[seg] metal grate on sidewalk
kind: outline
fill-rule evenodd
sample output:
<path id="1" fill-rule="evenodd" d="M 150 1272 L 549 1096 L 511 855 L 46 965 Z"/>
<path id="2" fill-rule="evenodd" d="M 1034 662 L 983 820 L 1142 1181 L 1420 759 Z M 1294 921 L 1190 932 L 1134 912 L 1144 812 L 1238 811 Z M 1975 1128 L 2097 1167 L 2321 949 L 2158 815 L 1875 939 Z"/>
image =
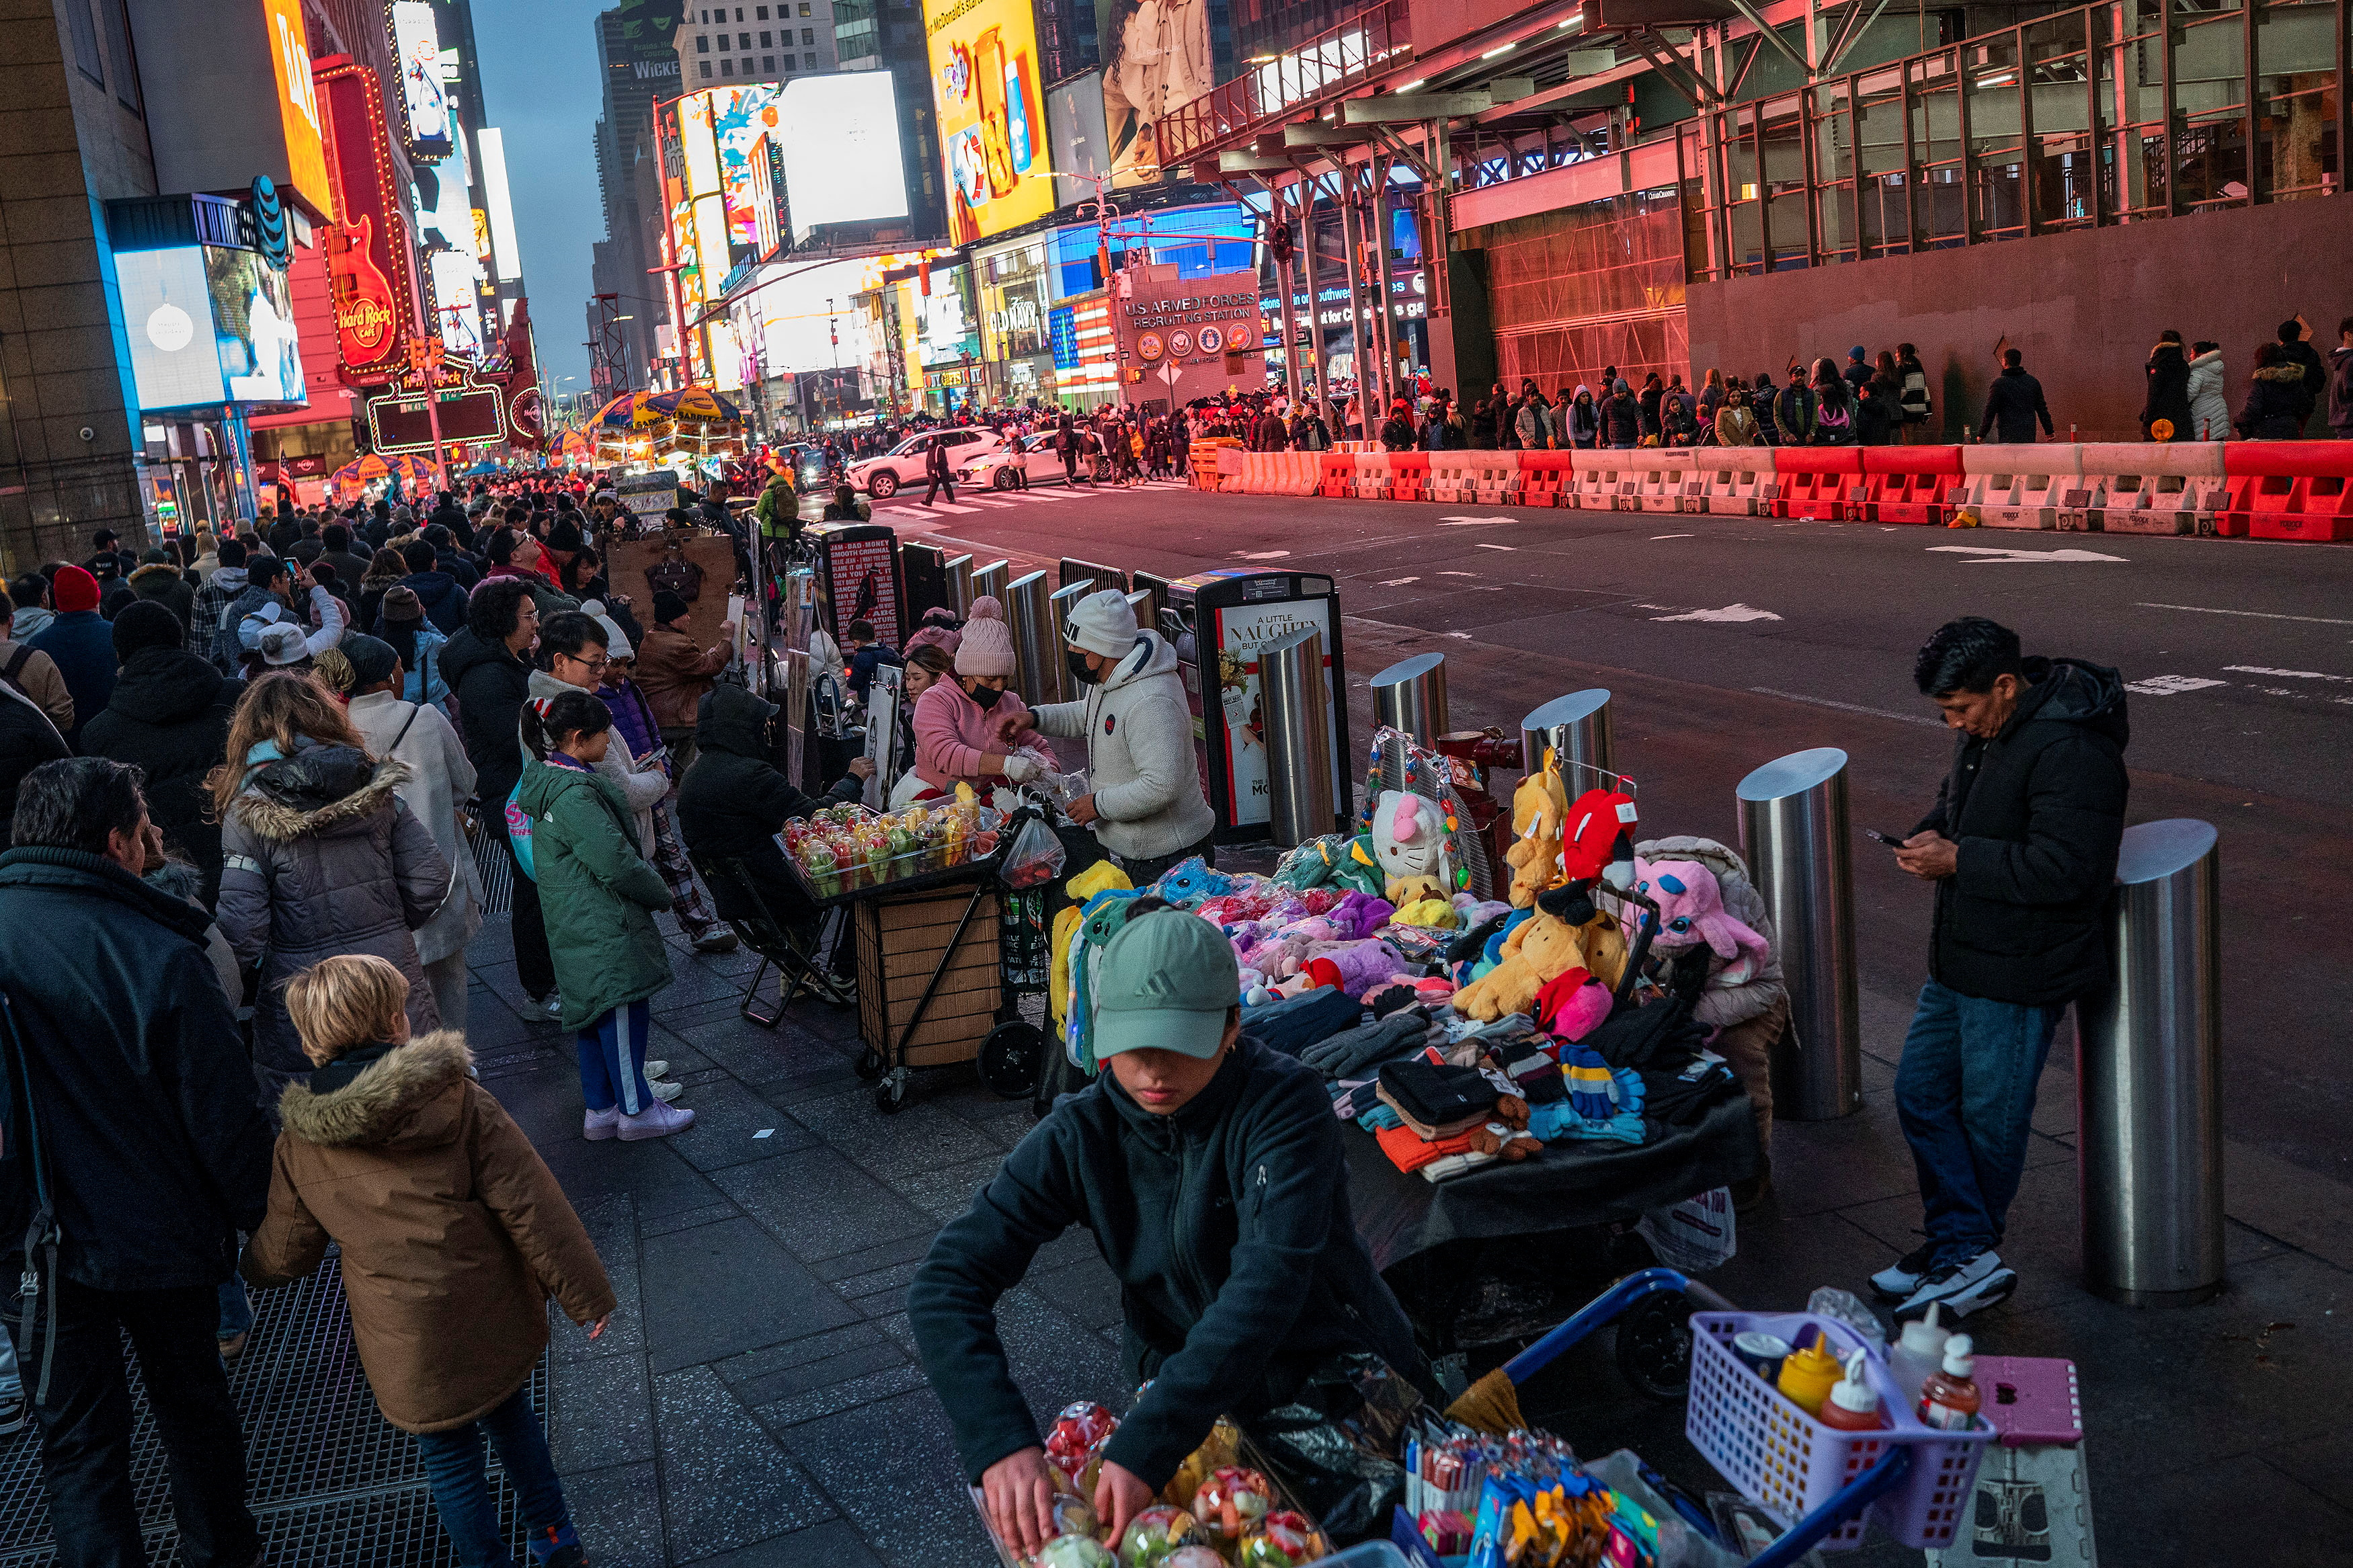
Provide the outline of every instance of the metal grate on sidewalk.
<path id="1" fill-rule="evenodd" d="M 337 1258 L 332 1255 L 311 1278 L 277 1290 L 253 1293 L 256 1326 L 228 1380 L 246 1433 L 248 1494 L 267 1542 L 267 1563 L 306 1568 L 391 1564 L 456 1568 L 454 1551 L 435 1515 L 415 1439 L 381 1419 L 353 1343 Z M 56 1552 L 39 1465 L 37 1432 L 30 1422 L 16 1436 L 0 1439 L 0 1568 L 51 1568 Z M 132 1485 L 153 1564 L 182 1563 L 169 1503 L 166 1465 L 127 1339 L 124 1347 L 133 1405 Z M 520 1525 L 493 1447 L 484 1446 L 511 1545 L 521 1551 Z M 543 1357 L 530 1383 L 534 1405 L 546 1415 L 549 1380 Z"/>

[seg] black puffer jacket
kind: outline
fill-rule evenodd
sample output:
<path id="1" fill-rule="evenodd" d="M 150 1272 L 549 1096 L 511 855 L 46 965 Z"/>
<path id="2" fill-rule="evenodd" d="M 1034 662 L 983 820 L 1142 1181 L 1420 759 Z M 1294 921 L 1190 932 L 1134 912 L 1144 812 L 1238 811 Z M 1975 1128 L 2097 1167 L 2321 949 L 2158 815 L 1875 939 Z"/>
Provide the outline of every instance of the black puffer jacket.
<path id="1" fill-rule="evenodd" d="M 2009 723 L 1991 742 L 1963 735 L 1935 808 L 1913 831 L 1936 830 L 1958 844 L 1957 872 L 1937 883 L 1929 972 L 1936 981 L 1967 995 L 2024 1005 L 2063 1004 L 2098 988 L 2108 974 L 2102 921 L 2112 891 L 2129 787 L 2122 755 L 2129 737 L 2124 686 L 2116 670 L 2076 660 L 2032 658 L 2024 660 L 2027 686 Z"/>
<path id="2" fill-rule="evenodd" d="M 912 1323 L 926 1373 L 946 1408 L 967 1476 L 975 1481 L 997 1459 L 1040 1441 L 1029 1405 L 1009 1376 L 993 1318 L 997 1300 L 1020 1279 L 1039 1248 L 1073 1225 L 1085 1226 L 1123 1288 L 1125 1373 L 1152 1384 L 1111 1440 L 1105 1455 L 1157 1489 L 1223 1414 L 1243 1419 L 1288 1401 L 1313 1370 L 1343 1352 L 1373 1351 L 1417 1383 L 1428 1381 L 1407 1317 L 1377 1270 L 1352 1221 L 1343 1138 L 1324 1080 L 1312 1068 L 1244 1038 L 1196 1100 L 1170 1117 L 1143 1110 L 1106 1073 L 1057 1107 L 1018 1143 L 965 1214 L 941 1231 L 907 1295 Z"/>
<path id="3" fill-rule="evenodd" d="M 237 1255 L 235 1230 L 258 1230 L 266 1210 L 272 1143 L 230 1004 L 206 950 L 206 915 L 185 900 L 143 883 L 107 858 L 74 850 L 20 847 L 0 856 L 0 978 L 23 1042 L 58 1199 L 62 1272 L 80 1284 L 104 1290 L 148 1290 L 215 1285 L 228 1279 Z M 9 1279 L 30 1216 L 30 1183 L 14 1181 L 25 1162 L 0 1163 L 0 1250 Z M 13 1152 L 23 1129 L 13 1121 L 4 1130 Z"/>
<path id="4" fill-rule="evenodd" d="M 139 765 L 145 773 L 144 789 L 152 817 L 168 842 L 183 849 L 203 876 L 202 898 L 208 909 L 216 899 L 222 862 L 220 826 L 205 819 L 209 802 L 203 784 L 206 773 L 224 761 L 228 729 L 246 683 L 223 678 L 208 660 L 185 650 L 148 647 L 124 664 L 106 709 L 86 722 L 80 742 L 83 753 Z"/>
<path id="5" fill-rule="evenodd" d="M 501 810 L 522 775 L 523 761 L 519 734 L 519 711 L 527 695 L 531 668 L 499 642 L 481 639 L 470 626 L 459 630 L 438 655 L 441 677 L 459 702 L 463 746 L 478 773 L 477 795 L 493 816 Z"/>
<path id="6" fill-rule="evenodd" d="M 805 817 L 819 808 L 857 798 L 863 785 L 855 777 L 844 777 L 826 797 L 812 797 L 796 786 L 771 763 L 766 728 L 777 709 L 741 688 L 723 683 L 702 696 L 698 705 L 697 755 L 681 784 L 676 808 L 679 832 L 690 852 L 739 859 L 758 886 L 771 913 L 786 919 L 806 912 L 791 884 L 776 836 L 787 819 Z M 722 919 L 743 919 L 751 915 L 734 887 L 723 881 L 712 889 Z"/>
<path id="7" fill-rule="evenodd" d="M 2151 351 L 2145 367 L 2147 387 L 2147 399 L 2139 419 L 2147 437 L 2153 423 L 2160 419 L 2170 421 L 2174 430 L 2169 439 L 2183 438 L 2191 431 L 2188 359 L 2180 343 L 2170 340 L 2158 343 Z"/>
<path id="8" fill-rule="evenodd" d="M 12 689 L 0 687 L 0 849 L 6 848 L 10 841 L 10 824 L 16 806 L 19 786 L 26 774 L 47 762 L 62 760 L 74 753 L 48 717 L 28 698 Z"/>

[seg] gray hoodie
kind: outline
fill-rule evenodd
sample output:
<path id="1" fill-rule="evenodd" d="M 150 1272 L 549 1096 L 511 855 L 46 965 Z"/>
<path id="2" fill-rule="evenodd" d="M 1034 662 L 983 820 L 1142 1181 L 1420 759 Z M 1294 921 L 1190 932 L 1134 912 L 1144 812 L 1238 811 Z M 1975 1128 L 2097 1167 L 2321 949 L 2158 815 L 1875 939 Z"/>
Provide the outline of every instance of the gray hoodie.
<path id="1" fill-rule="evenodd" d="M 1193 749 L 1193 726 L 1174 647 L 1155 632 L 1140 631 L 1134 650 L 1082 701 L 1046 705 L 1031 710 L 1040 734 L 1087 740 L 1098 840 L 1111 852 L 1125 860 L 1157 859 L 1185 849 L 1209 834 L 1217 820 L 1203 793 Z"/>

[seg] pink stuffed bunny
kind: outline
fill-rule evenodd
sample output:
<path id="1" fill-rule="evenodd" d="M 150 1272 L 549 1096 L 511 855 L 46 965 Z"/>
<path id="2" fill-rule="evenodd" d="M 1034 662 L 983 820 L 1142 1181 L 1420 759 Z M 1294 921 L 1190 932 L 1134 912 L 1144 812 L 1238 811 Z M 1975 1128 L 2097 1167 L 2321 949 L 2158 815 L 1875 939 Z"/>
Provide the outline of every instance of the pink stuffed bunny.
<path id="1" fill-rule="evenodd" d="M 1762 968 L 1770 954 L 1767 942 L 1757 932 L 1723 910 L 1720 887 L 1714 872 L 1701 862 L 1674 860 L 1650 862 L 1638 859 L 1635 864 L 1635 889 L 1647 893 L 1659 905 L 1661 927 L 1651 944 L 1656 952 L 1682 952 L 1704 942 L 1725 964 L 1746 963 L 1750 973 Z"/>

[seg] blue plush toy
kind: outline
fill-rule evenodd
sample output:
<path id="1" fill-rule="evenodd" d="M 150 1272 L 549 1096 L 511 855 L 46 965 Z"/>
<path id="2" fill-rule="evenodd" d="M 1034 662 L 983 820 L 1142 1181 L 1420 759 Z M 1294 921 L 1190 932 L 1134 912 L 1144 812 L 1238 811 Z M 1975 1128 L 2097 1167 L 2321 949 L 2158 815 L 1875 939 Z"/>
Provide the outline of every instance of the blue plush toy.
<path id="1" fill-rule="evenodd" d="M 1535 909 L 1519 909 L 1512 911 L 1500 929 L 1491 936 L 1479 961 L 1472 968 L 1472 978 L 1482 977 L 1501 963 L 1504 944 L 1517 926 L 1534 916 Z"/>
<path id="2" fill-rule="evenodd" d="M 1167 870 L 1149 889 L 1172 906 L 1189 910 L 1212 898 L 1220 897 L 1232 891 L 1235 885 L 1230 878 L 1209 868 L 1202 858 L 1193 856 Z"/>

